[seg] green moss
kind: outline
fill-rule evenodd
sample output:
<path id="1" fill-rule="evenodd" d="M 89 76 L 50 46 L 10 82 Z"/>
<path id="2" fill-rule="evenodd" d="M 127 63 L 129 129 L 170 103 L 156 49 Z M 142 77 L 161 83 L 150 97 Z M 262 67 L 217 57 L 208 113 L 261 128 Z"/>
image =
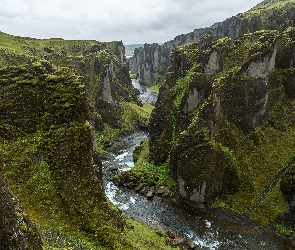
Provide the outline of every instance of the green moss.
<path id="1" fill-rule="evenodd" d="M 142 141 L 140 146 L 136 147 L 135 152 L 134 150 L 135 165 L 133 168 L 127 171 L 123 172 L 114 178 L 120 179 L 123 178 L 132 186 L 129 187 L 134 188 L 140 185 L 156 186 L 159 188 L 164 186 L 169 188 L 169 190 L 174 191 L 176 190 L 176 184 L 173 180 L 170 175 L 169 165 L 169 161 L 159 166 L 155 166 L 154 164 L 149 162 L 149 157 L 148 138 Z"/>
<path id="2" fill-rule="evenodd" d="M 49 68 L 49 73 L 41 64 L 9 68 L 1 71 L 1 103 L 0 107 L 2 116 L 0 122 L 2 126 L 1 141 L 1 166 L 4 170 L 5 177 L 14 194 L 18 197 L 29 217 L 40 227 L 48 227 L 57 232 L 64 232 L 68 235 L 78 232 L 83 239 L 97 245 L 112 246 L 114 241 L 118 242 L 117 236 L 123 230 L 124 221 L 119 210 L 114 208 L 106 201 L 101 182 L 93 169 L 93 163 L 97 164 L 98 172 L 100 167 L 97 154 L 94 150 L 92 131 L 89 124 L 90 116 L 86 100 L 84 89 L 79 87 L 81 83 L 78 76 L 68 69 L 59 69 Z"/>
<path id="3" fill-rule="evenodd" d="M 159 91 L 160 87 L 157 83 L 157 85 L 153 85 L 149 87 L 149 91 L 150 90 L 155 93 L 158 94 L 159 94 Z"/>
<path id="4" fill-rule="evenodd" d="M 165 158 L 161 156 L 162 161 L 170 156 L 170 171 L 175 181 L 180 177 L 185 180 L 186 194 L 189 202 L 194 189 L 199 187 L 206 181 L 206 201 L 209 206 L 228 209 L 258 222 L 262 225 L 274 225 L 279 215 L 288 212 L 289 208 L 288 200 L 292 200 L 290 195 L 294 189 L 293 157 L 295 151 L 294 136 L 294 72 L 291 48 L 293 47 L 294 29 L 290 28 L 283 32 L 263 30 L 239 37 L 231 47 L 229 39 L 222 39 L 210 44 L 209 38 L 206 50 L 202 51 L 187 47 L 177 48 L 172 54 L 170 70 L 166 76 L 166 81 L 160 91 L 160 98 L 151 118 L 150 133 L 150 151 L 151 161 L 158 161 L 160 151 L 165 153 Z M 271 58 L 276 51 L 276 68 L 267 74 L 262 74 L 248 76 L 249 65 L 262 64 Z M 203 95 L 201 102 L 193 111 L 188 112 L 185 105 L 190 101 L 188 91 L 196 90 Z M 204 71 L 208 63 L 209 57 L 215 50 L 219 66 L 218 72 L 205 77 Z M 165 127 L 161 124 L 165 120 Z"/>
<path id="5" fill-rule="evenodd" d="M 176 249 L 180 249 L 177 247 L 172 247 L 169 242 L 165 236 L 165 233 L 159 230 L 152 230 L 145 225 L 142 224 L 129 219 L 127 221 L 127 227 L 125 230 L 123 238 L 127 240 L 125 245 L 118 245 L 117 244 L 116 249 L 152 249 L 165 249 L 169 250 Z"/>
<path id="6" fill-rule="evenodd" d="M 165 239 L 142 225 L 134 225 L 143 233 L 135 232 L 126 227 L 126 218 L 106 198 L 102 188 L 100 160 L 94 146 L 92 124 L 99 132 L 97 134 L 98 150 L 103 150 L 104 146 L 113 142 L 123 133 L 129 132 L 136 127 L 147 127 L 149 116 L 154 106 L 148 105 L 140 106 L 136 91 L 133 87 L 128 73 L 129 67 L 119 61 L 119 42 L 105 43 L 94 41 L 67 41 L 60 39 L 42 40 L 10 36 L 1 32 L 0 51 L 0 114 L 0 167 L 4 169 L 6 179 L 12 191 L 19 199 L 30 219 L 35 222 L 42 234 L 45 249 L 62 249 L 66 248 L 93 249 L 146 249 L 154 246 L 161 249 L 170 249 Z M 115 102 L 109 105 L 102 96 L 104 77 L 108 74 L 111 86 L 111 94 Z M 21 229 L 26 230 L 27 226 L 22 224 Z M 89 104 L 93 115 L 90 115 Z M 16 66 L 6 68 L 10 65 Z"/>
<path id="7" fill-rule="evenodd" d="M 148 126 L 149 119 L 154 106 L 150 105 L 145 105 L 141 107 L 134 103 L 126 102 L 122 102 L 122 118 L 121 122 L 123 131 L 130 131 L 137 127 L 147 128 Z"/>
<path id="8" fill-rule="evenodd" d="M 294 229 L 291 228 L 287 226 L 283 223 L 278 223 L 277 225 L 276 223 L 276 228 L 281 234 L 289 236 L 293 236 L 294 238 Z"/>

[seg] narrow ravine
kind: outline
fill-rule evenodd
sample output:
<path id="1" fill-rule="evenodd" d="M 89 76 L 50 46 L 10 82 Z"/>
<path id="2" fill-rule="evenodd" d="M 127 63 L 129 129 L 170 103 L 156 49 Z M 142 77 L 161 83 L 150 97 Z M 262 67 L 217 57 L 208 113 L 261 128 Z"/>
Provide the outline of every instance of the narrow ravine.
<path id="1" fill-rule="evenodd" d="M 247 249 L 252 250 L 289 249 L 288 244 L 289 240 L 277 236 L 274 232 L 265 230 L 246 219 L 234 215 L 225 211 L 214 211 L 208 210 L 200 211 L 189 208 L 177 202 L 173 202 L 169 198 L 155 197 L 149 201 L 145 196 L 138 194 L 134 191 L 123 187 L 116 187 L 112 181 L 112 176 L 122 171 L 125 171 L 133 167 L 132 153 L 135 147 L 139 145 L 142 140 L 148 136 L 147 131 L 137 131 L 118 142 L 109 149 L 109 154 L 103 156 L 103 178 L 105 191 L 108 198 L 127 215 L 133 218 L 158 227 L 168 228 L 192 240 L 195 244 L 195 249 Z M 142 88 L 140 98 L 153 99 L 150 95 L 146 88 Z"/>

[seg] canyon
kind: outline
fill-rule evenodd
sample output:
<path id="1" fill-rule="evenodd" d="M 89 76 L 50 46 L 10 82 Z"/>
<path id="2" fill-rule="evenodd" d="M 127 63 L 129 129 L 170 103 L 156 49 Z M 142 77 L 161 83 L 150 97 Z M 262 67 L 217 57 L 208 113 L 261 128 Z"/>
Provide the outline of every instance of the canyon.
<path id="1" fill-rule="evenodd" d="M 248 11 L 206 28 L 198 29 L 162 44 L 147 44 L 134 50 L 134 55 L 127 61 L 123 41 L 103 42 L 91 40 L 36 39 L 13 36 L 0 32 L 0 249 L 218 249 L 218 246 L 239 249 L 255 247 L 294 249 L 295 173 L 294 160 L 295 54 L 294 1 L 266 0 Z M 155 206 L 157 211 L 166 208 L 172 222 L 162 224 L 161 220 L 169 221 L 163 214 L 155 214 Z M 197 221 L 200 229 L 193 232 L 186 228 Z M 197 237 L 203 233 L 211 242 L 206 245 Z M 156 84 L 160 87 L 153 93 L 146 89 Z M 234 228 L 239 228 L 242 236 L 232 236 Z M 121 153 L 123 143 L 132 148 Z M 248 242 L 254 234 L 260 235 L 252 242 Z M 138 83 L 131 79 L 130 75 L 139 79 Z M 172 221 L 180 218 L 181 224 Z M 153 225 L 152 218 L 159 220 Z M 136 200 L 143 207 L 137 207 Z"/>

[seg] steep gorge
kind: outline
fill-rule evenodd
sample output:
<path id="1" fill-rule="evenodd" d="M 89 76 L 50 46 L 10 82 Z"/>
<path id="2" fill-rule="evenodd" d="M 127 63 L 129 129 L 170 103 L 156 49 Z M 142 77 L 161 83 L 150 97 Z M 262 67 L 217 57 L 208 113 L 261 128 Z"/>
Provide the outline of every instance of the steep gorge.
<path id="1" fill-rule="evenodd" d="M 264 225 L 278 223 L 278 216 L 293 210 L 293 197 L 294 139 L 294 97 L 293 93 L 294 71 L 293 48 L 295 40 L 295 29 L 290 27 L 284 31 L 259 31 L 241 36 L 232 43 L 232 38 L 223 38 L 211 43 L 207 50 L 200 50 L 198 44 L 194 42 L 175 49 L 171 56 L 171 63 L 150 121 L 149 130 L 150 134 L 149 145 L 151 161 L 158 165 L 169 162 L 171 175 L 178 184 L 178 192 L 181 199 L 192 206 L 200 208 L 211 207 L 225 208 L 248 217 Z M 289 224 L 290 231 L 295 226 Z"/>
<path id="2" fill-rule="evenodd" d="M 133 170 L 141 179 L 165 188 L 167 182 L 174 184 L 169 175 L 173 177 L 181 201 L 198 208 L 218 208 L 230 210 L 265 225 L 275 226 L 281 233 L 294 235 L 294 146 L 294 92 L 295 67 L 294 62 L 295 31 L 292 27 L 294 19 L 293 1 L 265 1 L 249 12 L 231 18 L 225 22 L 177 38 L 173 43 L 146 45 L 144 50 L 138 49 L 133 58 L 132 71 L 138 73 L 143 84 L 150 85 L 159 73 L 163 75 L 168 70 L 149 124 L 150 139 L 137 148 L 141 168 Z M 6 212 L 0 215 L 0 248 L 9 249 L 75 248 L 80 249 L 137 249 L 141 247 L 173 249 L 160 232 L 135 235 L 137 227 L 106 199 L 102 185 L 101 163 L 98 151 L 115 141 L 120 136 L 140 127 L 147 127 L 148 115 L 131 83 L 122 42 L 103 43 L 95 41 L 65 41 L 61 39 L 40 40 L 27 38 L 15 37 L 0 33 L 0 210 Z M 282 3 L 282 8 L 276 11 L 271 7 Z M 136 53 L 143 54 L 136 58 Z"/>
<path id="3" fill-rule="evenodd" d="M 95 41 L 67 41 L 60 39 L 39 40 L 12 36 L 0 33 L 0 152 L 0 206 L 1 212 L 0 249 L 131 249 L 136 243 L 139 247 L 151 244 L 169 246 L 165 239 L 151 230 L 128 219 L 106 198 L 102 183 L 102 173 L 100 156 L 98 151 L 121 135 L 134 130 L 138 126 L 147 126 L 146 117 L 142 117 L 142 105 L 130 79 L 128 66 L 125 62 L 124 47 L 121 42 L 103 43 Z M 147 236 L 138 235 L 133 229 L 145 230 Z"/>

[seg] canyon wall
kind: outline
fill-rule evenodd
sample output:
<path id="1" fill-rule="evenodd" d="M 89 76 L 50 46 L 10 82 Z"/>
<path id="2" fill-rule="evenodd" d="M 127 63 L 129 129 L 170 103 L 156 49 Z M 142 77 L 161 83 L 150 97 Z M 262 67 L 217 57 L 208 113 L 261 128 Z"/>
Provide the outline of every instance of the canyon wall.
<path id="1" fill-rule="evenodd" d="M 263 224 L 274 222 L 278 215 L 292 210 L 294 203 L 294 184 L 292 180 L 294 172 L 294 153 L 295 143 L 293 139 L 295 118 L 294 105 L 294 60 L 295 28 L 288 28 L 284 32 L 274 31 L 259 31 L 241 36 L 234 40 L 228 37 L 222 38 L 211 44 L 207 50 L 201 50 L 196 42 L 178 47 L 172 52 L 170 65 L 165 82 L 160 89 L 159 97 L 150 120 L 149 133 L 150 160 L 158 166 L 169 161 L 171 175 L 178 184 L 178 191 L 180 199 L 193 206 L 201 208 L 208 207 L 219 207 L 226 208 L 245 215 Z"/>
<path id="2" fill-rule="evenodd" d="M 290 26 L 294 26 L 295 22 L 295 3 L 292 1 L 270 1 L 266 0 L 259 4 L 255 7 L 248 11 L 229 18 L 222 22 L 219 22 L 209 27 L 197 29 L 187 34 L 184 34 L 177 36 L 172 40 L 168 41 L 161 45 L 159 44 L 145 44 L 143 48 L 135 49 L 133 57 L 129 60 L 130 64 L 131 72 L 135 74 L 139 77 L 142 84 L 150 86 L 155 83 L 159 83 L 163 82 L 163 77 L 167 71 L 172 50 L 178 46 L 181 46 L 189 43 L 193 41 L 197 42 L 200 49 L 206 49 L 207 44 L 209 44 L 221 38 L 226 37 L 232 38 L 232 43 L 235 38 L 241 35 L 254 32 L 260 30 L 278 30 L 282 31 Z"/>
<path id="3" fill-rule="evenodd" d="M 142 105 L 132 84 L 122 42 L 103 43 L 96 41 L 68 41 L 60 39 L 39 40 L 12 36 L 0 33 L 0 143 L 0 204 L 1 214 L 0 249 L 19 249 L 68 248 L 90 249 L 94 246 L 109 249 L 117 249 L 118 245 L 125 244 L 126 240 L 121 242 L 121 234 L 125 228 L 126 220 L 118 209 L 106 198 L 102 183 L 102 168 L 97 146 L 101 139 L 97 132 L 115 137 L 135 128 L 124 125 L 128 122 L 123 116 L 126 109 L 124 103 L 132 102 L 135 107 Z M 11 46 L 7 47 L 1 41 L 8 41 Z"/>

